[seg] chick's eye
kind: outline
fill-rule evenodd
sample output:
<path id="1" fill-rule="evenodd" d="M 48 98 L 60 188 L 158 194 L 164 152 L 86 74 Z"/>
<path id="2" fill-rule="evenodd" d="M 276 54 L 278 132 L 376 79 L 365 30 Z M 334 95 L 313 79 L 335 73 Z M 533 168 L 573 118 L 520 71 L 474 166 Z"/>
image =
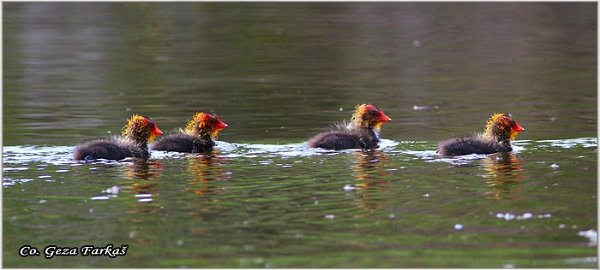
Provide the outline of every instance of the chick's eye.
<path id="1" fill-rule="evenodd" d="M 371 116 L 375 116 L 379 113 L 378 112 L 374 110 L 370 110 L 372 111 L 369 111 L 369 115 Z"/>

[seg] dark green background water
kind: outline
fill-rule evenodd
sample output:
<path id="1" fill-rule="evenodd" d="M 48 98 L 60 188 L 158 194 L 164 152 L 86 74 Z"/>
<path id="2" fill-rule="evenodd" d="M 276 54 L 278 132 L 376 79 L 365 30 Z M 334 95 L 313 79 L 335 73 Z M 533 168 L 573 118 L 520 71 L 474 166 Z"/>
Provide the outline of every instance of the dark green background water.
<path id="1" fill-rule="evenodd" d="M 3 266 L 11 267 L 447 267 L 597 267 L 597 15 L 594 3 L 83 3 L 3 3 Z M 154 152 L 152 160 L 82 164 L 69 160 L 72 146 L 87 140 L 118 134 L 126 118 L 135 112 L 151 116 L 164 132 L 182 126 L 193 113 L 200 110 L 218 113 L 230 126 L 220 134 L 218 150 L 210 156 L 178 155 Z M 383 147 L 374 152 L 305 150 L 303 142 L 332 123 L 349 118 L 355 104 L 373 102 L 394 120 L 382 127 Z M 436 141 L 481 131 L 489 114 L 510 111 L 525 129 L 511 154 L 442 159 L 435 156 Z M 114 259 L 106 257 L 18 257 L 17 250 L 25 244 L 42 248 L 51 244 L 73 247 L 89 244 L 103 246 L 129 244 L 128 255 Z"/>

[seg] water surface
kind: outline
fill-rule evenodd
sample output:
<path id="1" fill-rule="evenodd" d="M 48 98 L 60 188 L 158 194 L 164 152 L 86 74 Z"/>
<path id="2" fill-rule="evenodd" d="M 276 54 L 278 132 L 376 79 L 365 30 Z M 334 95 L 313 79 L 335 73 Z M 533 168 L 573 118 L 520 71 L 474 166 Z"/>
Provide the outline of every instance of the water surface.
<path id="1" fill-rule="evenodd" d="M 528 267 L 597 267 L 597 24 L 596 3 L 53 3 L 4 3 L 3 16 L 3 255 L 5 267 Z M 154 152 L 150 160 L 76 162 L 71 159 L 72 146 L 87 140 L 118 135 L 125 121 L 133 112 L 151 116 L 165 133 L 182 126 L 195 111 L 215 112 L 230 126 L 220 134 L 217 150 L 207 156 Z M 356 103 L 373 102 L 394 120 L 383 125 L 381 147 L 373 151 L 325 151 L 304 148 L 307 137 L 349 117 Z M 492 112 L 511 112 L 525 130 L 517 139 L 513 153 L 442 158 L 435 155 L 436 142 L 454 136 L 465 136 L 481 131 Z M 26 244 L 42 249 L 48 245 L 75 247 L 129 245 L 127 255 L 113 259 L 106 257 L 18 257 L 18 248 Z"/>

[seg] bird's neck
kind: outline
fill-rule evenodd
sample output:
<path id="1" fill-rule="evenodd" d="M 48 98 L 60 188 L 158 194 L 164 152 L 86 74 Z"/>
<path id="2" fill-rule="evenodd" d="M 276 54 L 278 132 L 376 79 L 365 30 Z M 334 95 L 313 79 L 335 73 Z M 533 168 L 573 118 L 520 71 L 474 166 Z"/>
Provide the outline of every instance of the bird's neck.
<path id="1" fill-rule="evenodd" d="M 352 126 L 351 130 L 352 129 L 360 134 L 365 134 L 362 136 L 366 136 L 365 135 L 372 138 L 376 141 L 378 142 L 380 138 L 379 135 L 379 130 L 378 128 L 369 126 L 370 127 L 360 126 Z"/>
<path id="2" fill-rule="evenodd" d="M 196 135 L 194 140 L 193 141 L 193 149 L 192 151 L 196 153 L 202 153 L 207 151 L 211 151 L 213 147 L 215 144 L 211 135 L 208 131 L 204 131 L 206 132 L 202 132 L 198 135 Z"/>
<path id="3" fill-rule="evenodd" d="M 200 140 L 200 141 L 204 143 L 205 142 L 211 142 L 213 141 L 213 137 L 211 133 L 205 130 L 202 130 L 198 136 L 197 136 Z"/>
<path id="4" fill-rule="evenodd" d="M 148 140 L 144 138 L 142 138 L 138 136 L 127 136 L 126 139 L 127 140 L 132 143 L 139 148 L 147 150 L 148 148 Z"/>
<path id="5" fill-rule="evenodd" d="M 132 144 L 140 150 L 141 150 L 141 155 L 139 156 L 136 155 L 136 157 L 147 158 L 150 156 L 148 148 L 148 141 L 147 139 L 135 138 L 127 138 Z"/>
<path id="6" fill-rule="evenodd" d="M 487 130 L 483 135 L 486 139 L 495 141 L 500 143 L 504 143 L 510 145 L 511 141 L 511 139 L 510 134 L 508 134 L 504 132 L 499 132 L 492 130 Z"/>
<path id="7" fill-rule="evenodd" d="M 187 130 L 184 132 L 186 133 L 197 138 L 200 138 L 212 141 L 213 140 L 214 140 L 217 134 L 218 133 L 205 128 L 201 128 L 203 129 L 197 129 L 193 131 Z"/>
<path id="8" fill-rule="evenodd" d="M 148 142 L 145 140 L 141 140 L 139 141 L 135 141 L 135 144 L 139 147 L 143 149 L 148 149 Z"/>

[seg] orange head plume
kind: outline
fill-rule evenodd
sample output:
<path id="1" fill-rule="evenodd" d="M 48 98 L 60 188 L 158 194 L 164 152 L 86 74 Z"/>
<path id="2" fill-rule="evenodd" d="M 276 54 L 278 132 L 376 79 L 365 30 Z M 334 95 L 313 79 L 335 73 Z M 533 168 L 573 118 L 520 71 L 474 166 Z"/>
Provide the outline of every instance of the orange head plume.
<path id="1" fill-rule="evenodd" d="M 381 110 L 377 108 L 371 104 L 360 104 L 356 106 L 355 111 L 352 117 L 352 124 L 356 127 L 365 127 L 369 128 L 371 127 L 376 129 L 380 129 L 381 125 L 386 122 L 390 122 L 392 119 L 388 116 Z"/>
<path id="2" fill-rule="evenodd" d="M 155 122 L 151 119 L 142 115 L 134 114 L 128 120 L 127 124 L 123 127 L 122 131 L 122 135 L 127 138 L 131 139 L 135 141 L 147 141 L 152 142 L 156 136 L 161 136 L 163 133 L 158 127 Z"/>
<path id="3" fill-rule="evenodd" d="M 525 129 L 521 126 L 518 123 L 512 116 L 510 113 L 494 113 L 488 120 L 486 124 L 486 128 L 484 134 L 488 139 L 495 139 L 499 141 L 514 140 L 519 133 L 524 131 Z"/>
<path id="4" fill-rule="evenodd" d="M 192 118 L 186 125 L 185 132 L 190 135 L 199 135 L 204 132 L 208 132 L 212 138 L 216 138 L 219 132 L 229 126 L 224 122 L 217 116 L 207 113 L 201 112 L 197 112 Z"/>

